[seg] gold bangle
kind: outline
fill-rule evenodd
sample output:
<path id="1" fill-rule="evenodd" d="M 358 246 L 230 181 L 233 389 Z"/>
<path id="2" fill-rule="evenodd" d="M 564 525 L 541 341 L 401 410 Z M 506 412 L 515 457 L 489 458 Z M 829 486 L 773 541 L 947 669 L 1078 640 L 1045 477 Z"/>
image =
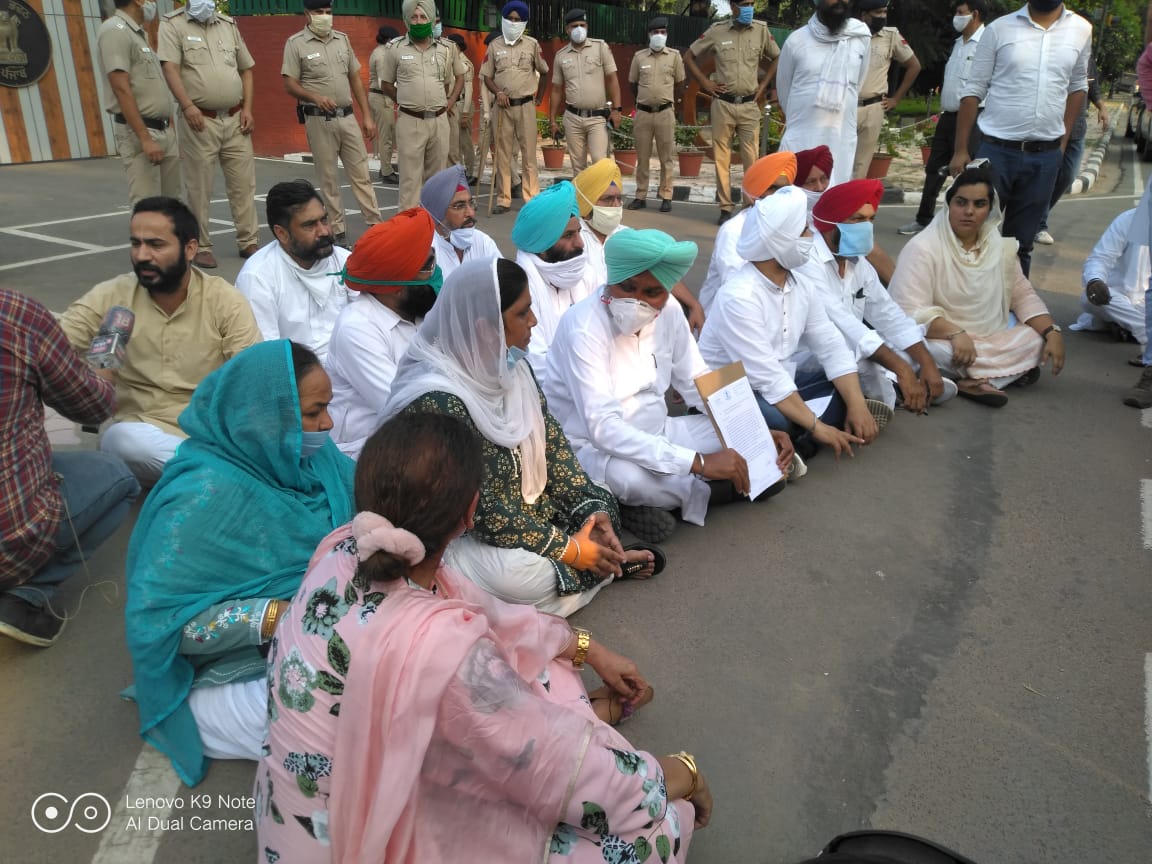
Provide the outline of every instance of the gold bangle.
<path id="1" fill-rule="evenodd" d="M 581 628 L 573 628 L 576 638 L 576 651 L 572 659 L 572 664 L 575 669 L 583 669 L 590 646 L 591 636 L 588 630 Z"/>
<path id="2" fill-rule="evenodd" d="M 698 788 L 699 778 L 699 771 L 694 757 L 685 751 L 681 751 L 670 756 L 676 758 L 689 769 L 692 777 L 692 784 L 688 793 L 684 796 L 684 800 L 691 801 Z"/>
<path id="3" fill-rule="evenodd" d="M 271 639 L 275 632 L 276 624 L 280 614 L 280 609 L 281 601 L 275 598 L 270 600 L 265 609 L 264 619 L 261 628 L 261 637 L 262 641 L 267 641 Z"/>

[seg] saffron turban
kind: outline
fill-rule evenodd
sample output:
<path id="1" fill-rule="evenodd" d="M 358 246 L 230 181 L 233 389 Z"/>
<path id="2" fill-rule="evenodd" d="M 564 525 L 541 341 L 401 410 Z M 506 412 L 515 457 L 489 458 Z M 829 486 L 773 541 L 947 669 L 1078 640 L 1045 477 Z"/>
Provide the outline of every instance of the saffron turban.
<path id="1" fill-rule="evenodd" d="M 586 218 L 591 215 L 592 208 L 598 200 L 610 187 L 613 183 L 623 192 L 622 174 L 618 164 L 608 156 L 587 167 L 577 174 L 573 181 L 577 194 L 577 199 L 580 215 Z"/>
<path id="2" fill-rule="evenodd" d="M 801 236 L 807 225 L 807 198 L 801 188 L 790 186 L 757 201 L 746 218 L 736 248 L 737 254 L 744 260 L 753 262 L 775 260 L 782 250 L 792 247 Z"/>
<path id="3" fill-rule="evenodd" d="M 757 200 L 765 196 L 774 183 L 782 176 L 787 179 L 788 184 L 792 184 L 797 176 L 797 158 L 792 152 L 779 152 L 760 157 L 745 173 L 741 188 L 750 199 Z"/>
<path id="4" fill-rule="evenodd" d="M 459 190 L 470 191 L 465 170 L 462 166 L 457 164 L 441 170 L 426 180 L 421 190 L 420 205 L 438 222 L 443 222 L 452 199 Z"/>
<path id="5" fill-rule="evenodd" d="M 418 8 L 422 9 L 427 17 L 428 22 L 432 22 L 438 17 L 433 0 L 403 0 L 402 7 L 402 14 L 404 22 L 408 23 L 414 11 Z"/>
<path id="6" fill-rule="evenodd" d="M 570 181 L 560 181 L 542 191 L 523 206 L 518 214 L 511 233 L 512 242 L 519 250 L 538 255 L 554 246 L 566 229 L 571 218 L 579 215 L 575 188 Z"/>
<path id="7" fill-rule="evenodd" d="M 813 209 L 814 220 L 827 226 L 846 221 L 865 205 L 869 204 L 874 208 L 878 207 L 883 194 L 883 184 L 880 180 L 858 179 L 830 187 L 822 194 Z"/>
<path id="8" fill-rule="evenodd" d="M 512 12 L 518 13 L 522 21 L 529 21 L 529 8 L 526 3 L 521 0 L 512 0 L 504 5 L 501 11 L 501 16 L 507 19 Z"/>
<path id="9" fill-rule="evenodd" d="M 608 284 L 618 284 L 641 273 L 649 272 L 669 291 L 690 269 L 698 254 L 698 245 L 689 241 L 678 242 L 665 232 L 653 229 L 619 231 L 609 236 L 604 247 Z"/>
<path id="10" fill-rule="evenodd" d="M 834 162 L 830 149 L 825 145 L 820 145 L 814 148 L 796 152 L 797 166 L 795 184 L 802 187 L 808 179 L 813 167 L 818 167 L 827 175 L 831 175 Z"/>
<path id="11" fill-rule="evenodd" d="M 357 242 L 344 267 L 343 278 L 353 289 L 364 292 L 383 294 L 399 293 L 405 287 L 394 283 L 413 281 L 430 257 L 434 231 L 433 219 L 425 209 L 417 207 L 400 212 L 388 220 L 370 227 Z"/>

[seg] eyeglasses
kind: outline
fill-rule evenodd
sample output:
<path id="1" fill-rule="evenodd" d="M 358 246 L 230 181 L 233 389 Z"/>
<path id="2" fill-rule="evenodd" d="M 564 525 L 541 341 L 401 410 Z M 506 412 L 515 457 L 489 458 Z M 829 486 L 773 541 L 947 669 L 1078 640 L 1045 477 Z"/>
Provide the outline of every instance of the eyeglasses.
<path id="1" fill-rule="evenodd" d="M 477 204 L 475 199 L 469 199 L 452 203 L 448 206 L 448 210 L 459 212 L 463 212 L 470 209 L 472 210 L 476 210 Z"/>

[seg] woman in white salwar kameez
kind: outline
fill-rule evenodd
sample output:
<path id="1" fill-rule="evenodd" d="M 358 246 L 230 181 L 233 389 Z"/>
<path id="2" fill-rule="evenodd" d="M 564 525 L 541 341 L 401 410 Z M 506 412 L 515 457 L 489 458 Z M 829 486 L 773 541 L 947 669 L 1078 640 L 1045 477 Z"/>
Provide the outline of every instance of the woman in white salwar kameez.
<path id="1" fill-rule="evenodd" d="M 906 245 L 898 260 L 890 288 L 891 296 L 924 330 L 928 347 L 943 374 L 956 380 L 960 396 L 998 408 L 1009 401 L 1002 388 L 1014 382 L 1022 386 L 1038 380 L 1041 366 L 1050 361 L 1052 374 L 1059 374 L 1065 360 L 1062 334 L 1018 264 L 1015 239 L 999 236 L 996 223 L 990 220 L 995 196 L 992 175 L 985 166 L 962 171 L 946 195 L 947 207 L 939 212 L 932 223 Z"/>

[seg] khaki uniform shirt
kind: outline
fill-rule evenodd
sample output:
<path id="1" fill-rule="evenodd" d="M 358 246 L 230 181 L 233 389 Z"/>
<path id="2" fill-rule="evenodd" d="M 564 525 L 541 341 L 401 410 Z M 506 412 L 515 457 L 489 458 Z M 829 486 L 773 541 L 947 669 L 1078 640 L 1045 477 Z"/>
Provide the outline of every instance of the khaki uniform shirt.
<path id="1" fill-rule="evenodd" d="M 246 298 L 222 277 L 210 276 L 192 267 L 186 301 L 169 317 L 156 305 L 132 272 L 99 284 L 69 306 L 59 321 L 72 346 L 78 351 L 86 351 L 108 310 L 117 304 L 131 309 L 137 317 L 117 381 L 117 420 L 150 423 L 171 434 L 183 435 L 176 419 L 190 401 L 193 390 L 211 372 L 244 349 L 263 340 Z"/>
<path id="2" fill-rule="evenodd" d="M 200 108 L 217 111 L 231 109 L 241 103 L 244 94 L 239 72 L 255 67 L 255 63 L 243 40 L 233 19 L 217 12 L 206 24 L 191 19 L 183 8 L 163 15 L 158 32 L 158 55 L 162 63 L 175 63 L 179 65 L 181 81 L 190 100 Z"/>
<path id="3" fill-rule="evenodd" d="M 716 71 L 719 81 L 727 85 L 729 94 L 736 96 L 752 96 L 759 87 L 759 70 L 761 61 L 773 61 L 780 55 L 780 50 L 766 24 L 761 21 L 754 20 L 749 27 L 736 26 L 730 21 L 717 22 L 708 28 L 689 48 L 696 58 L 713 51 L 715 57 Z"/>
<path id="4" fill-rule="evenodd" d="M 465 114 L 470 114 L 473 112 L 475 91 L 474 90 L 475 68 L 470 60 L 462 53 L 458 51 L 461 60 L 465 68 L 465 82 L 458 100 L 460 107 L 460 111 Z"/>
<path id="5" fill-rule="evenodd" d="M 380 75 L 383 68 L 384 56 L 388 49 L 388 44 L 378 45 L 372 52 L 369 59 L 369 74 L 368 85 L 370 90 L 381 90 Z M 390 98 L 385 96 L 386 101 L 390 105 L 394 104 Z"/>
<path id="6" fill-rule="evenodd" d="M 681 54 L 667 48 L 659 52 L 653 52 L 650 48 L 641 49 L 634 54 L 629 72 L 629 82 L 638 85 L 636 103 L 654 108 L 673 102 L 675 95 L 675 85 L 685 81 L 685 71 Z"/>
<path id="7" fill-rule="evenodd" d="M 870 42 L 870 56 L 867 74 L 859 93 L 859 100 L 888 95 L 888 76 L 890 64 L 893 59 L 902 64 L 914 56 L 914 52 L 903 37 L 895 27 L 884 27 L 877 33 L 872 35 Z"/>
<path id="8" fill-rule="evenodd" d="M 539 43 L 531 37 L 523 36 L 513 45 L 509 45 L 501 35 L 492 41 L 480 68 L 480 77 L 492 79 L 497 89 L 506 92 L 510 98 L 515 99 L 530 95 L 534 97 L 538 88 L 538 75 L 546 75 L 550 69 L 542 57 Z"/>
<path id="9" fill-rule="evenodd" d="M 607 99 L 605 76 L 615 73 L 617 69 L 613 55 L 606 42 L 600 39 L 588 38 L 580 49 L 576 49 L 570 41 L 556 53 L 553 84 L 563 84 L 566 103 L 576 108 L 588 110 L 604 109 Z"/>
<path id="10" fill-rule="evenodd" d="M 286 40 L 281 74 L 298 80 L 303 87 L 332 99 L 338 107 L 344 108 L 353 104 L 349 76 L 359 70 L 360 66 L 346 34 L 333 30 L 327 39 L 323 39 L 306 27 Z"/>
<path id="11" fill-rule="evenodd" d="M 122 10 L 117 10 L 115 14 L 102 23 L 98 31 L 98 48 L 102 70 L 106 79 L 111 72 L 119 71 L 128 72 L 130 85 L 138 110 L 146 118 L 170 118 L 172 111 L 172 99 L 164 79 L 159 59 L 151 49 L 144 29 Z M 112 114 L 121 113 L 119 103 L 110 83 L 105 84 L 103 109 Z"/>
<path id="12" fill-rule="evenodd" d="M 459 53 L 453 44 L 433 40 L 427 49 L 419 50 L 408 35 L 390 43 L 384 58 L 379 80 L 395 85 L 397 92 L 397 103 L 404 108 L 416 111 L 437 110 L 446 106 L 448 93 L 453 85 L 455 76 L 465 74 L 465 67 Z"/>

